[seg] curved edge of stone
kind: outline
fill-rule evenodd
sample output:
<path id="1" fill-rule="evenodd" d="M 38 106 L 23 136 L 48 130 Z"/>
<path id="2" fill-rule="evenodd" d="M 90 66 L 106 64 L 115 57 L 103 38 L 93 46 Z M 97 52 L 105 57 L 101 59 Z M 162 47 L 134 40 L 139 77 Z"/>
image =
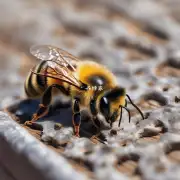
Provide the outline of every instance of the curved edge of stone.
<path id="1" fill-rule="evenodd" d="M 84 175 L 79 173 L 69 164 L 67 160 L 53 151 L 48 148 L 31 135 L 8 115 L 0 110 L 0 161 L 3 166 L 8 170 L 12 177 L 16 180 L 58 180 L 82 180 L 89 179 Z"/>

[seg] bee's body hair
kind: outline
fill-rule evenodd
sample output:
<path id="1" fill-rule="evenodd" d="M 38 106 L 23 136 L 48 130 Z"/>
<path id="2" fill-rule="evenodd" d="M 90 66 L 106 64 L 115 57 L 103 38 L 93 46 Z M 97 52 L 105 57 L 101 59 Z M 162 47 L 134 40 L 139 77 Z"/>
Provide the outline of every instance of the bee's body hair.
<path id="1" fill-rule="evenodd" d="M 34 74 L 31 72 L 30 72 L 27 77 L 24 85 L 25 93 L 28 98 L 33 98 L 35 99 L 41 97 L 42 95 L 48 87 L 54 84 L 62 85 L 68 91 L 70 91 L 70 85 L 68 84 L 52 78 L 44 76 Z M 34 70 L 34 72 L 38 73 L 41 72 L 42 69 L 45 69 L 46 72 L 48 69 L 48 63 L 47 65 L 46 61 L 42 61 L 38 64 L 37 64 Z M 53 94 L 56 94 L 60 92 L 61 91 L 56 90 L 55 89 Z M 68 94 L 64 94 L 62 91 L 62 94 L 66 95 Z"/>

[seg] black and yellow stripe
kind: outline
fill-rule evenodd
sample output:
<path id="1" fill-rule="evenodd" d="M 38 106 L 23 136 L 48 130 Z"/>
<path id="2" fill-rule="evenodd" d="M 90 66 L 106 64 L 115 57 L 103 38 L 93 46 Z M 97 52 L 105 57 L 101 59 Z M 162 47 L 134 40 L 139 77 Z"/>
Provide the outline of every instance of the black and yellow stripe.
<path id="1" fill-rule="evenodd" d="M 27 97 L 32 98 L 38 98 L 42 96 L 44 92 L 47 88 L 48 87 L 54 84 L 60 85 L 64 88 L 65 92 L 61 92 L 62 93 L 65 95 L 70 95 L 70 85 L 67 83 L 65 83 L 60 80 L 55 79 L 50 77 L 33 74 L 34 73 L 30 72 L 27 77 L 24 86 L 25 92 L 27 96 Z M 41 62 L 32 70 L 36 73 L 42 73 L 42 69 L 43 69 L 43 73 L 47 73 L 47 75 L 49 71 L 50 73 L 50 69 L 48 67 L 47 61 L 43 61 Z M 58 89 L 54 89 L 53 92 L 53 94 L 57 94 L 60 93 L 60 91 Z"/>
<path id="2" fill-rule="evenodd" d="M 26 79 L 24 86 L 25 91 L 26 95 L 30 98 L 35 98 L 40 97 L 45 90 L 46 90 L 47 86 L 47 77 L 34 74 L 31 72 L 30 72 Z M 47 67 L 47 62 L 45 61 L 43 61 L 37 65 L 34 70 L 35 73 L 40 73 L 42 69 L 47 69 L 48 65 Z"/>

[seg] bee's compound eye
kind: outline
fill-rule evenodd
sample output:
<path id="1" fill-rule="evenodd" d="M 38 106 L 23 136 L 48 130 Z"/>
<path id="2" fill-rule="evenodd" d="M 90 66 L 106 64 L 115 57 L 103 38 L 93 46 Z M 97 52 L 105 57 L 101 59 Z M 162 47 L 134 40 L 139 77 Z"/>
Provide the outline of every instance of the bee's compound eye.
<path id="1" fill-rule="evenodd" d="M 102 114 L 103 114 L 106 119 L 108 119 L 108 118 L 110 114 L 110 105 L 108 99 L 106 97 L 102 97 L 100 101 L 100 110 Z"/>

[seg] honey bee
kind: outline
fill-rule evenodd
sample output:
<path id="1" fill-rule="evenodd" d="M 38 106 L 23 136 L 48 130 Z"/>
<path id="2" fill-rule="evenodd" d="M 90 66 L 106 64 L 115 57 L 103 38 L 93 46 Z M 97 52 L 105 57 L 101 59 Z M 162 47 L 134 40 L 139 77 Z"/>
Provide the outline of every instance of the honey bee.
<path id="1" fill-rule="evenodd" d="M 129 123 L 131 118 L 129 109 L 127 107 L 127 102 L 126 97 L 134 107 L 138 110 L 144 120 L 143 114 L 141 111 L 132 101 L 130 97 L 126 92 L 125 88 L 118 86 L 117 80 L 113 73 L 104 66 L 92 61 L 81 61 L 77 58 L 71 54 L 59 48 L 48 45 L 38 45 L 33 47 L 29 50 L 31 54 L 38 59 L 41 60 L 39 64 L 32 68 L 25 82 L 25 92 L 29 98 L 36 98 L 42 96 L 41 102 L 37 111 L 33 116 L 31 121 L 26 121 L 25 123 L 26 125 L 31 124 L 48 113 L 48 110 L 51 103 L 52 95 L 52 90 L 57 89 L 66 96 L 70 96 L 72 100 L 72 113 L 73 111 L 72 121 L 75 135 L 79 137 L 79 133 L 81 121 L 81 111 L 83 108 L 87 108 L 92 116 L 92 121 L 96 128 L 100 129 L 101 124 L 98 119 L 98 114 L 104 117 L 105 120 L 112 128 L 113 122 L 119 120 L 119 127 L 121 122 L 123 109 L 127 110 L 129 117 Z"/>

